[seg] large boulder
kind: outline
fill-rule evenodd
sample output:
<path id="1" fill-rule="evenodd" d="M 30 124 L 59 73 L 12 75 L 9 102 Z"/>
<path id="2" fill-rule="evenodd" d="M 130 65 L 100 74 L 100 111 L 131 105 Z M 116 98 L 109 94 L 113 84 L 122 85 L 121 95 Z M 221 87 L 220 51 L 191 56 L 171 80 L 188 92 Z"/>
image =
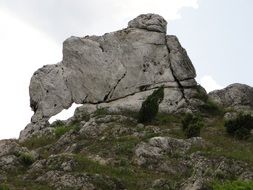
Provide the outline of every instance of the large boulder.
<path id="1" fill-rule="evenodd" d="M 195 70 L 186 52 L 181 46 L 178 40 L 175 36 L 166 36 L 167 23 L 161 16 L 153 14 L 147 14 L 139 16 L 128 23 L 128 28 L 99 36 L 71 37 L 64 41 L 63 46 L 63 59 L 60 63 L 53 65 L 46 65 L 36 71 L 31 79 L 29 90 L 30 90 L 30 104 L 34 112 L 29 129 L 33 125 L 38 125 L 43 129 L 42 123 L 46 123 L 51 117 L 68 108 L 74 103 L 87 105 L 88 104 L 96 104 L 96 107 L 110 107 L 113 111 L 124 108 L 135 110 L 140 109 L 141 103 L 159 86 L 164 85 L 165 91 L 165 95 L 164 100 L 161 104 L 161 110 L 167 112 L 174 112 L 190 110 L 195 107 L 190 103 L 195 103 L 198 101 L 192 101 L 197 93 L 196 88 L 197 84 L 195 80 L 196 74 Z M 28 135 L 22 135 L 23 140 Z M 28 134 L 24 132 L 21 134 Z"/>
<path id="2" fill-rule="evenodd" d="M 220 90 L 216 90 L 209 93 L 208 96 L 214 101 L 222 106 L 226 108 L 230 108 L 234 110 L 234 111 L 238 111 L 253 110 L 253 88 L 247 85 L 243 84 L 235 83 L 236 84 L 232 84 L 225 88 Z"/>

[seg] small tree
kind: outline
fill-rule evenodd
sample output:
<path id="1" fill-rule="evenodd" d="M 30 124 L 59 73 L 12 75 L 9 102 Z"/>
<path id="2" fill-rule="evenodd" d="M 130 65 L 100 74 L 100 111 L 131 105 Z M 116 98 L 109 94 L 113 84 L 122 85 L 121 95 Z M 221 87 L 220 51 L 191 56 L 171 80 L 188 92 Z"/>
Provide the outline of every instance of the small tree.
<path id="1" fill-rule="evenodd" d="M 184 118 L 182 121 L 182 129 L 187 139 L 188 138 L 200 136 L 200 132 L 204 125 L 203 122 L 202 117 L 201 119 L 200 115 L 195 115 L 188 113 Z"/>
<path id="2" fill-rule="evenodd" d="M 227 132 L 229 135 L 234 137 L 238 139 L 246 139 L 250 136 L 250 132 L 253 128 L 253 117 L 249 114 L 244 114 L 240 113 L 235 119 L 232 119 L 225 122 L 224 127 L 225 127 Z"/>
<path id="3" fill-rule="evenodd" d="M 139 112 L 138 117 L 138 122 L 142 123 L 146 123 L 150 122 L 155 118 L 157 114 L 159 109 L 159 105 L 162 101 L 164 97 L 164 86 L 160 87 L 156 90 L 149 96 L 147 98 L 142 104 L 142 106 Z"/>

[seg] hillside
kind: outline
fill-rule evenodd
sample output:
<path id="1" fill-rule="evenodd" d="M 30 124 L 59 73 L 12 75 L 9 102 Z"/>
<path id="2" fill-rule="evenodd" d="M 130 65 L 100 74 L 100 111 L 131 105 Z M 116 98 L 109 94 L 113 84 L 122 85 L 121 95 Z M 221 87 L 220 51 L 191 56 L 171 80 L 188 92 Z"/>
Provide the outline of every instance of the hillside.
<path id="1" fill-rule="evenodd" d="M 154 14 L 143 14 L 129 22 L 127 28 L 99 36 L 69 37 L 63 44 L 63 61 L 53 65 L 46 65 L 34 72 L 29 87 L 30 105 L 34 113 L 29 124 L 20 133 L 19 139 L 0 140 L 0 190 L 24 189 L 33 190 L 135 190 L 253 190 L 253 87 L 241 84 L 232 84 L 221 90 L 217 90 L 207 94 L 204 88 L 196 83 L 196 71 L 186 52 L 175 35 L 167 35 L 167 23 L 161 16 Z M 68 120 L 49 123 L 51 117 L 70 107 L 74 103 L 82 104 Z"/>

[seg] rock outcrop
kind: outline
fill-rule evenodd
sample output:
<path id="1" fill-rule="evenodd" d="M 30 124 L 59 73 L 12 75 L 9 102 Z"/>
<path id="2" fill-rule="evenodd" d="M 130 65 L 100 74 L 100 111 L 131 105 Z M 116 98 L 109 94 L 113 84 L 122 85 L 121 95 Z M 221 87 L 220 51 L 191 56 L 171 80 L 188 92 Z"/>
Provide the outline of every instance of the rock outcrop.
<path id="1" fill-rule="evenodd" d="M 146 97 L 151 94 L 154 89 L 162 85 L 165 87 L 165 97 L 160 107 L 161 111 L 172 113 L 194 109 L 194 105 L 200 103 L 194 99 L 196 92 L 196 72 L 185 50 L 180 44 L 176 36 L 166 35 L 167 23 L 161 16 L 153 14 L 141 15 L 129 22 L 127 28 L 116 32 L 107 33 L 102 36 L 71 37 L 64 41 L 63 46 L 63 59 L 60 63 L 53 65 L 46 65 L 36 71 L 31 79 L 29 90 L 30 90 L 30 104 L 33 111 L 35 112 L 28 127 L 31 132 L 32 125 L 43 127 L 51 117 L 68 108 L 74 103 L 87 105 L 92 104 L 98 107 L 109 107 L 113 111 L 121 109 L 139 110 Z M 22 140 L 31 133 L 24 130 L 20 136 Z"/>
<path id="2" fill-rule="evenodd" d="M 234 111 L 244 111 L 246 110 L 251 111 L 249 110 L 253 111 L 253 88 L 247 85 L 243 84 L 235 83 L 236 84 L 232 84 L 225 88 L 221 90 L 216 90 L 209 93 L 208 95 L 211 99 L 225 108 L 229 108 L 233 110 Z"/>

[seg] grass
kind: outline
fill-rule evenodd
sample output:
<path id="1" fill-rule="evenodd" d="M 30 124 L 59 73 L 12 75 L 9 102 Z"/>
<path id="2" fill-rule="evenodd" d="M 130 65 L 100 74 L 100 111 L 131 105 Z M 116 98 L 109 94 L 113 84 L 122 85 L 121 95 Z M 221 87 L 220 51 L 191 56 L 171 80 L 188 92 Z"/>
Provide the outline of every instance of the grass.
<path id="1" fill-rule="evenodd" d="M 206 121 L 206 125 L 203 129 L 201 133 L 202 138 L 206 140 L 210 145 L 207 147 L 203 149 L 200 150 L 207 153 L 210 155 L 219 156 L 223 156 L 248 162 L 252 164 L 253 166 L 253 140 L 251 139 L 247 141 L 244 141 L 238 140 L 227 135 L 227 134 L 224 127 L 224 121 L 219 116 L 211 121 Z"/>
<path id="2" fill-rule="evenodd" d="M 223 183 L 218 182 L 214 182 L 213 186 L 213 190 L 253 190 L 253 181 L 227 181 Z"/>
<path id="3" fill-rule="evenodd" d="M 52 128 L 55 128 L 54 133 L 54 135 L 48 136 L 34 136 L 25 141 L 26 142 L 21 143 L 22 146 L 26 147 L 30 150 L 31 150 L 44 147 L 50 145 L 54 144 L 60 137 L 71 130 L 80 130 L 79 123 L 78 123 L 73 122 L 73 123 L 69 125 L 65 125 L 62 121 L 58 120 L 51 125 Z"/>
<path id="4" fill-rule="evenodd" d="M 155 179 L 163 178 L 168 180 L 168 182 L 171 178 L 171 176 L 165 175 L 167 174 L 161 172 L 157 173 L 150 170 L 146 170 L 141 168 L 139 168 L 133 165 L 119 166 L 116 167 L 108 165 L 100 165 L 98 162 L 91 160 L 83 155 L 78 154 L 75 158 L 78 163 L 76 167 L 76 171 L 81 172 L 85 171 L 86 172 L 90 174 L 99 174 L 104 176 L 108 176 L 113 179 L 121 181 L 126 188 L 130 190 L 142 189 L 146 189 L 150 187 L 152 183 Z M 102 189 L 107 189 L 105 188 L 99 187 Z"/>
<path id="5" fill-rule="evenodd" d="M 73 129 L 73 130 L 77 130 L 77 132 L 80 128 L 79 124 L 81 124 L 78 121 L 74 122 L 70 123 L 72 124 L 67 125 L 62 121 L 60 120 L 58 120 L 54 122 L 51 126 L 51 127 L 55 128 L 55 129 L 54 133 L 57 139 L 58 139 L 66 133 Z"/>
<path id="6" fill-rule="evenodd" d="M 3 186 L 6 187 L 1 189 L 1 184 L 0 186 L 0 190 L 4 190 L 21 189 L 38 190 L 53 190 L 52 188 L 45 184 L 40 183 L 32 181 L 24 180 L 23 181 L 22 177 L 20 178 L 19 178 L 15 176 L 11 177 L 8 178 L 10 179 L 9 182 L 8 180 L 6 185 Z"/>
<path id="7" fill-rule="evenodd" d="M 122 136 L 124 137 L 114 138 L 107 138 L 100 141 L 90 141 L 88 142 L 89 144 L 87 148 L 88 152 L 92 152 L 90 153 L 95 154 L 99 153 L 105 157 L 110 157 L 114 155 L 121 156 L 130 157 L 132 156 L 134 147 L 140 142 L 140 139 L 136 137 L 132 136 Z"/>
<path id="8" fill-rule="evenodd" d="M 30 150 L 37 149 L 35 148 L 39 148 L 55 143 L 57 139 L 53 137 L 45 137 L 47 136 L 37 137 L 36 136 L 29 138 L 29 139 L 22 143 L 20 144 L 25 147 L 26 147 Z"/>

